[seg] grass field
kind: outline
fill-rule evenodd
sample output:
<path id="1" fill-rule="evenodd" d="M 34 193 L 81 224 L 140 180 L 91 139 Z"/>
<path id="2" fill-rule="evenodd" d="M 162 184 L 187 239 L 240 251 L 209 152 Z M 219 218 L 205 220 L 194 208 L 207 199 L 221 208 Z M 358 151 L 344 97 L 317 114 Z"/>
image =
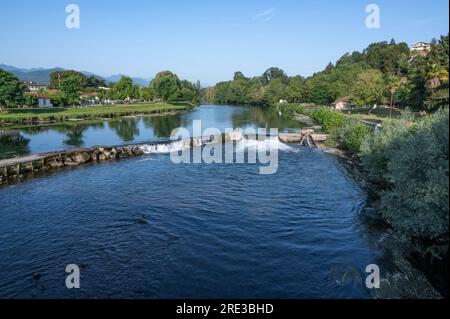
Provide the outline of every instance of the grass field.
<path id="1" fill-rule="evenodd" d="M 63 122 L 73 120 L 89 120 L 101 118 L 115 118 L 123 116 L 138 115 L 169 112 L 185 110 L 190 108 L 190 106 L 182 105 L 175 105 L 159 103 L 155 104 L 136 104 L 124 105 L 102 106 L 78 107 L 62 108 L 16 109 L 6 110 L 0 113 L 0 125 L 9 124 L 29 124 L 43 122 Z"/>
<path id="2" fill-rule="evenodd" d="M 344 115 L 345 114 L 356 116 L 364 120 L 374 122 L 381 123 L 386 119 L 390 118 L 390 110 L 387 108 L 380 108 L 373 110 L 372 110 L 369 115 L 370 108 L 354 108 L 349 111 L 343 111 Z M 396 119 L 400 117 L 402 113 L 401 109 L 394 108 L 392 114 L 392 118 Z"/>

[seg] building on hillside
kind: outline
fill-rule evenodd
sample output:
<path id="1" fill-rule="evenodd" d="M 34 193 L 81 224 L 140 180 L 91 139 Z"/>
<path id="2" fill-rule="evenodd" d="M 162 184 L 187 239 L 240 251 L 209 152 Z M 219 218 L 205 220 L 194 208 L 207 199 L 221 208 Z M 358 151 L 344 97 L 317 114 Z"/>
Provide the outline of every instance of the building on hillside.
<path id="1" fill-rule="evenodd" d="M 338 110 L 343 110 L 348 108 L 350 104 L 350 97 L 343 97 L 338 99 L 333 103 L 332 104 L 332 108 Z"/>
<path id="2" fill-rule="evenodd" d="M 431 50 L 431 45 L 428 43 L 422 42 L 418 42 L 414 44 L 413 44 L 411 48 L 411 52 L 414 53 L 422 55 L 424 55 L 428 54 Z"/>
<path id="3" fill-rule="evenodd" d="M 48 87 L 44 84 L 37 82 L 28 81 L 24 81 L 20 83 L 30 91 L 33 92 L 35 91 L 44 90 L 48 89 L 46 88 Z"/>

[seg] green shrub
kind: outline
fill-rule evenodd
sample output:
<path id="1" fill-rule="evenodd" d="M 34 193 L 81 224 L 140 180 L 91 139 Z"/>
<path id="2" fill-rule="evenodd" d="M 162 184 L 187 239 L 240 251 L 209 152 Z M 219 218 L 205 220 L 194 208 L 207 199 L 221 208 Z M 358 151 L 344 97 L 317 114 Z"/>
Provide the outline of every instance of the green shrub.
<path id="1" fill-rule="evenodd" d="M 341 128 L 337 128 L 332 134 L 331 140 L 336 144 L 354 153 L 355 154 L 359 154 L 360 150 L 360 147 L 363 142 L 371 132 L 370 128 L 356 119 L 347 119 L 345 125 Z"/>
<path id="2" fill-rule="evenodd" d="M 304 105 L 296 104 L 284 103 L 286 104 L 281 104 L 279 105 L 279 109 L 284 112 L 292 112 L 308 116 L 312 116 L 312 112 L 306 107 Z"/>
<path id="3" fill-rule="evenodd" d="M 419 244 L 419 251 L 423 253 L 430 253 L 436 256 L 441 257 L 448 252 L 449 211 L 449 115 L 448 110 L 442 111 L 421 122 L 415 132 L 403 139 L 402 143 L 388 150 L 388 159 L 386 177 L 392 186 L 388 191 L 384 192 L 381 198 L 382 213 L 385 218 L 393 227 L 403 240 Z"/>
<path id="4" fill-rule="evenodd" d="M 383 122 L 382 129 L 376 130 L 374 133 L 367 135 L 360 145 L 360 151 L 359 155 L 361 159 L 364 168 L 370 181 L 383 186 L 387 186 L 387 168 L 389 160 L 389 153 L 390 149 L 394 148 L 401 144 L 404 139 L 413 132 L 407 120 L 402 119 L 400 120 L 386 120 Z"/>
<path id="5" fill-rule="evenodd" d="M 343 114 L 339 112 L 333 111 L 329 109 L 323 108 L 315 110 L 312 114 L 312 117 L 316 122 L 322 126 L 323 130 L 330 133 L 331 132 L 338 128 L 343 127 L 345 123 L 345 118 Z"/>

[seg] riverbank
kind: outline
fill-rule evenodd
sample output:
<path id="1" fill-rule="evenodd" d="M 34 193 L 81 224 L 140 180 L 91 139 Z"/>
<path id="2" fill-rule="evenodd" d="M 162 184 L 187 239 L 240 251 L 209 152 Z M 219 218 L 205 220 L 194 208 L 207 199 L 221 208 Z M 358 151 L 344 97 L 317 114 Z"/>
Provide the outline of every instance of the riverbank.
<path id="1" fill-rule="evenodd" d="M 360 149 L 366 138 L 375 139 L 379 134 L 375 131 L 364 129 L 364 123 L 358 122 L 354 119 L 347 119 L 344 123 L 330 132 L 332 137 L 325 143 L 317 144 L 323 151 L 337 157 L 352 179 L 369 194 L 368 205 L 371 209 L 361 217 L 369 229 L 375 229 L 374 244 L 386 254 L 392 258 L 386 262 L 382 287 L 374 293 L 374 298 L 441 298 L 445 295 L 446 287 L 440 283 L 445 280 L 445 272 L 439 269 L 445 269 L 445 261 L 433 260 L 433 256 L 426 253 L 427 246 L 418 252 L 414 242 L 401 240 L 398 236 L 400 231 L 397 224 L 407 222 L 394 212 L 386 211 L 385 205 L 387 199 L 382 197 L 399 191 L 399 186 L 392 185 L 382 187 L 386 184 L 377 183 L 368 171 L 370 167 L 356 150 Z M 386 122 L 387 132 L 394 132 L 400 129 L 392 130 L 392 126 L 404 125 L 403 131 L 408 130 L 411 125 L 407 120 L 402 122 Z M 388 223 L 389 219 L 394 214 L 394 223 Z M 300 119 L 303 123 L 307 116 L 302 115 Z M 351 144 L 347 141 L 351 139 L 357 143 Z M 407 156 L 405 149 L 400 155 Z M 350 149 L 348 145 L 358 146 Z M 392 136 L 386 135 L 390 139 L 395 140 Z M 408 139 L 403 142 L 408 144 Z M 382 176 L 380 172 L 378 179 Z M 427 121 L 421 124 L 426 125 Z M 408 208 L 408 212 L 413 210 Z"/>
<path id="2" fill-rule="evenodd" d="M 165 113 L 181 111 L 191 109 L 192 105 L 175 105 L 163 103 L 157 103 L 155 104 L 137 104 L 123 105 L 101 106 L 80 107 L 62 108 L 18 109 L 11 110 L 0 113 L 0 127 L 7 128 L 16 125 L 32 125 L 50 123 L 80 122 L 98 119 L 113 118 L 117 118 L 127 116 L 148 115 L 158 113 Z"/>

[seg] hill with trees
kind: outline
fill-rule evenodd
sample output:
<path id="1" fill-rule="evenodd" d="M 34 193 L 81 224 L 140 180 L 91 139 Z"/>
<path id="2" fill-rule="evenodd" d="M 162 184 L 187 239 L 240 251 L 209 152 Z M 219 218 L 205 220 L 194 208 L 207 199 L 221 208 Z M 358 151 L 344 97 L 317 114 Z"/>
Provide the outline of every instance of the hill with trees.
<path id="1" fill-rule="evenodd" d="M 393 40 L 386 42 L 373 43 L 361 52 L 346 53 L 335 63 L 329 63 L 325 69 L 307 78 L 300 76 L 289 77 L 282 69 L 271 67 L 260 76 L 249 78 L 239 71 L 234 74 L 233 80 L 219 83 L 208 91 L 208 96 L 216 103 L 271 105 L 283 100 L 292 103 L 310 103 L 318 105 L 329 105 L 338 98 L 349 97 L 352 104 L 356 106 L 370 106 L 377 104 L 408 106 L 415 110 L 434 110 L 444 105 L 448 105 L 448 80 L 449 64 L 448 35 L 431 41 L 431 51 L 425 55 L 415 54 L 411 51 L 406 43 L 397 43 Z"/>

